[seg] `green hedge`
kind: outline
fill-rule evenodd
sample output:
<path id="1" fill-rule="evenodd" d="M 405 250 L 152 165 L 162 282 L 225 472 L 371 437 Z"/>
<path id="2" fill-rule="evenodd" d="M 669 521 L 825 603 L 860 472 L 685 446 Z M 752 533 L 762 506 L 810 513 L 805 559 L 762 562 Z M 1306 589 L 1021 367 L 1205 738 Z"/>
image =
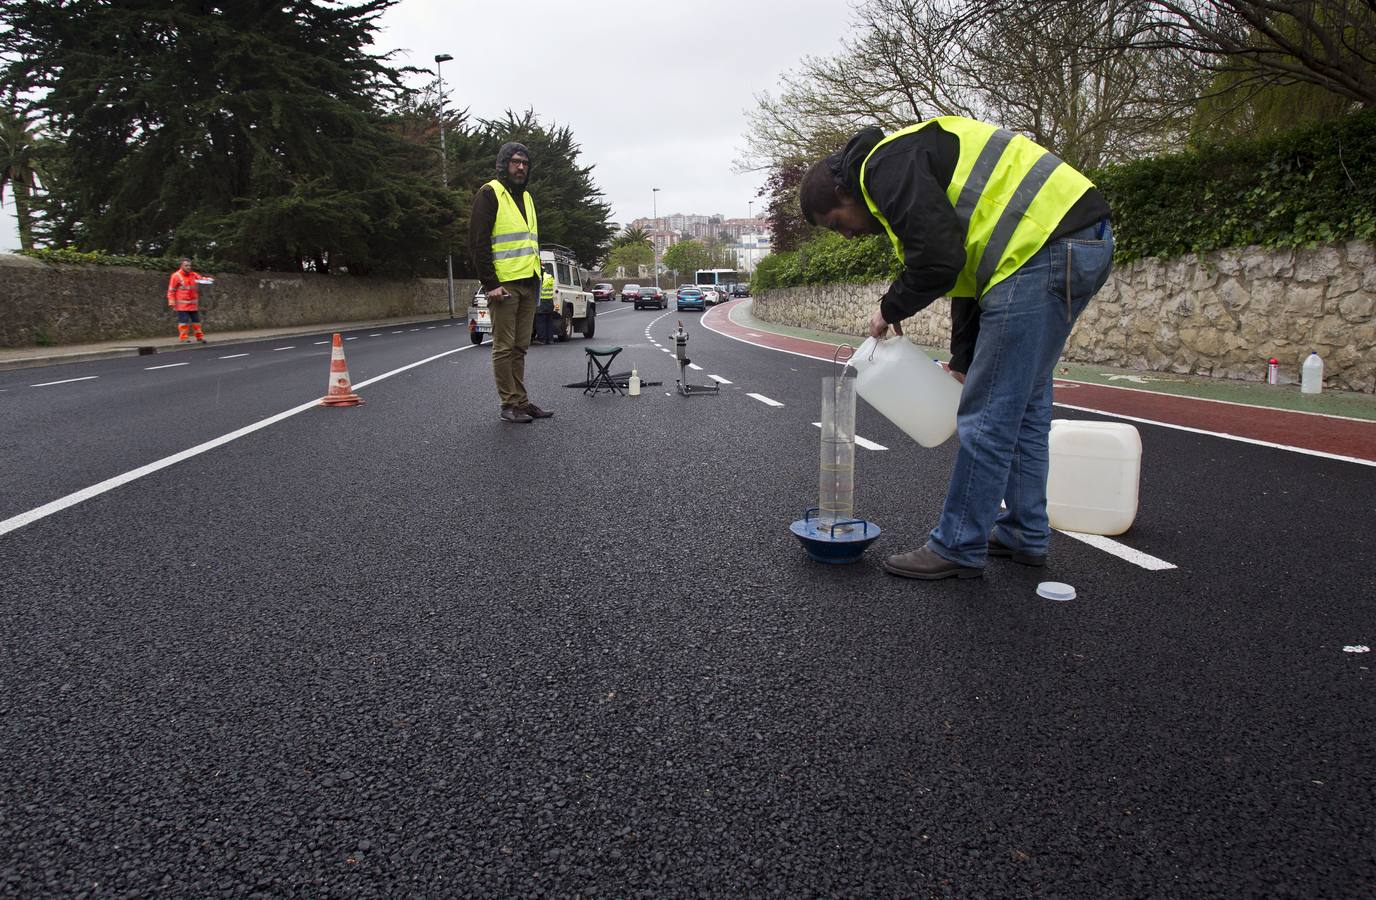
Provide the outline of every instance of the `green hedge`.
<path id="1" fill-rule="evenodd" d="M 1173 257 L 1191 253 L 1241 246 L 1293 247 L 1353 239 L 1376 240 L 1376 109 L 1302 128 L 1269 139 L 1233 142 L 1101 169 L 1089 174 L 1107 197 L 1113 212 L 1117 262 L 1125 262 L 1145 257 Z M 752 290 L 832 283 L 878 281 L 896 277 L 899 267 L 885 236 L 848 241 L 828 231 L 813 237 L 796 251 L 771 255 L 760 261 L 752 280 Z"/>
<path id="2" fill-rule="evenodd" d="M 1308 126 L 1269 139 L 1235 142 L 1109 167 L 1089 174 L 1107 197 L 1113 212 L 1117 260 L 1127 261 L 1144 257 L 1171 257 L 1217 249 L 1254 245 L 1274 247 L 1309 246 L 1321 242 L 1376 238 L 1376 109 L 1343 118 Z"/>
<path id="3" fill-rule="evenodd" d="M 86 252 L 67 249 L 39 249 L 35 250 L 19 250 L 18 254 L 49 263 L 75 265 L 92 265 L 129 267 L 170 273 L 180 265 L 181 257 L 160 257 L 112 255 L 100 251 Z M 193 258 L 193 267 L 196 271 L 205 273 L 240 274 L 246 270 L 240 264 Z"/>
<path id="4" fill-rule="evenodd" d="M 869 282 L 895 278 L 901 269 L 888 238 L 884 235 L 848 240 L 833 232 L 819 232 L 796 251 L 770 254 L 760 261 L 751 278 L 751 292 L 777 288 L 816 284 Z"/>

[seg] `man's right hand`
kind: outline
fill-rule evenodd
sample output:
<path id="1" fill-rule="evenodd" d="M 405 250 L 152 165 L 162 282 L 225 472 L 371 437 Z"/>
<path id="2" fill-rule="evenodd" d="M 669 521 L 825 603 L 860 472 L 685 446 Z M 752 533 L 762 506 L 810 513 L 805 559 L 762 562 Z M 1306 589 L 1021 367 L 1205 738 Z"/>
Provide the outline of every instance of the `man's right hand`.
<path id="1" fill-rule="evenodd" d="M 500 286 L 488 292 L 487 291 L 486 296 L 489 302 L 507 297 L 509 294 L 504 287 Z"/>

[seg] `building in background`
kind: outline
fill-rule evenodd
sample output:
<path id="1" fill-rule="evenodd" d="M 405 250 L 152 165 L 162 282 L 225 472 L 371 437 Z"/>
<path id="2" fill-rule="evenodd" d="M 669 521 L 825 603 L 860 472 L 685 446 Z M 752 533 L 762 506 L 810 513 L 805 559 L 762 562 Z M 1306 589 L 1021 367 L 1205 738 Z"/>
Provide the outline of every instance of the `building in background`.
<path id="1" fill-rule="evenodd" d="M 727 247 L 735 256 L 736 268 L 743 273 L 752 273 L 761 259 L 768 255 L 772 249 L 771 237 L 768 231 L 764 230 L 755 233 L 742 234 L 738 240 Z"/>

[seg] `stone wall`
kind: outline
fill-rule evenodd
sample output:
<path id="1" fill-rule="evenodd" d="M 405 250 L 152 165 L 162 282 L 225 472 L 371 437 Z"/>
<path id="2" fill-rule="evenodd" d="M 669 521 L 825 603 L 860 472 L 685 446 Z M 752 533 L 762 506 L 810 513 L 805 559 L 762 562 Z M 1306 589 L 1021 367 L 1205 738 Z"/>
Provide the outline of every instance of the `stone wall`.
<path id="1" fill-rule="evenodd" d="M 0 346 L 13 347 L 135 339 L 167 334 L 176 319 L 165 303 L 169 274 L 114 267 L 50 265 L 16 255 L 0 254 Z M 257 273 L 241 275 L 214 275 L 216 283 L 203 293 L 200 305 L 208 332 L 335 323 L 448 314 L 448 303 L 445 279 L 386 280 L 346 276 Z M 464 315 L 478 282 L 464 279 L 455 281 L 455 310 Z"/>
<path id="2" fill-rule="evenodd" d="M 1252 380 L 1264 379 L 1268 358 L 1278 358 L 1286 381 L 1298 381 L 1300 364 L 1312 348 L 1324 359 L 1326 387 L 1376 393 L 1376 251 L 1371 244 L 1357 241 L 1305 250 L 1240 249 L 1172 259 L 1145 259 L 1119 267 L 1079 320 L 1065 351 L 1065 359 L 1127 368 Z M 817 286 L 770 291 L 755 296 L 754 313 L 765 321 L 845 334 L 861 334 L 887 284 Z M 949 303 L 941 301 L 904 323 L 905 332 L 918 344 L 945 347 L 949 341 Z"/>

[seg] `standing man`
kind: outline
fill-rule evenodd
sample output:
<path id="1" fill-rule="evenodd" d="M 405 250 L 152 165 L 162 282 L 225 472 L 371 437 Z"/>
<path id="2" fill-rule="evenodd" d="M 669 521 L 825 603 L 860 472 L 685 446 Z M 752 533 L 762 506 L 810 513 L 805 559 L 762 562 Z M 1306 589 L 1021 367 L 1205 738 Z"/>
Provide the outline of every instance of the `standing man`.
<path id="1" fill-rule="evenodd" d="M 534 201 L 526 188 L 531 166 L 528 150 L 522 143 L 508 142 L 500 148 L 496 161 L 497 177 L 483 185 L 475 194 L 470 220 L 469 246 L 493 322 L 492 365 L 501 407 L 500 418 L 507 422 L 530 423 L 535 418 L 548 418 L 553 415 L 530 402 L 524 385 L 525 361 L 530 342 L 542 271 L 539 255 L 538 225 Z"/>
<path id="2" fill-rule="evenodd" d="M 869 321 L 869 335 L 879 338 L 944 294 L 952 298 L 952 372 L 964 385 L 957 417 L 960 446 L 940 519 L 922 548 L 888 557 L 884 566 L 891 574 L 927 580 L 981 576 L 987 556 L 1008 557 L 1029 567 L 1045 565 L 1050 532 L 1046 504 L 1053 370 L 1074 322 L 1110 274 L 1113 246 L 1107 201 L 1086 177 L 1029 139 L 981 121 L 947 116 L 920 123 L 886 136 L 875 127 L 856 133 L 844 150 L 814 164 L 805 174 L 799 197 L 807 221 L 852 237 L 887 233 L 903 268 Z"/>
<path id="3" fill-rule="evenodd" d="M 190 258 L 182 258 L 178 269 L 173 272 L 170 278 L 167 294 L 168 306 L 177 312 L 179 344 L 189 343 L 189 338 L 193 328 L 195 340 L 199 343 L 206 343 L 200 322 L 198 280 L 202 277 L 192 270 L 192 264 Z"/>
<path id="4" fill-rule="evenodd" d="M 544 272 L 536 314 L 536 328 L 537 338 L 545 345 L 550 344 L 552 339 L 552 324 L 554 309 L 555 287 L 555 279 L 551 273 Z"/>

